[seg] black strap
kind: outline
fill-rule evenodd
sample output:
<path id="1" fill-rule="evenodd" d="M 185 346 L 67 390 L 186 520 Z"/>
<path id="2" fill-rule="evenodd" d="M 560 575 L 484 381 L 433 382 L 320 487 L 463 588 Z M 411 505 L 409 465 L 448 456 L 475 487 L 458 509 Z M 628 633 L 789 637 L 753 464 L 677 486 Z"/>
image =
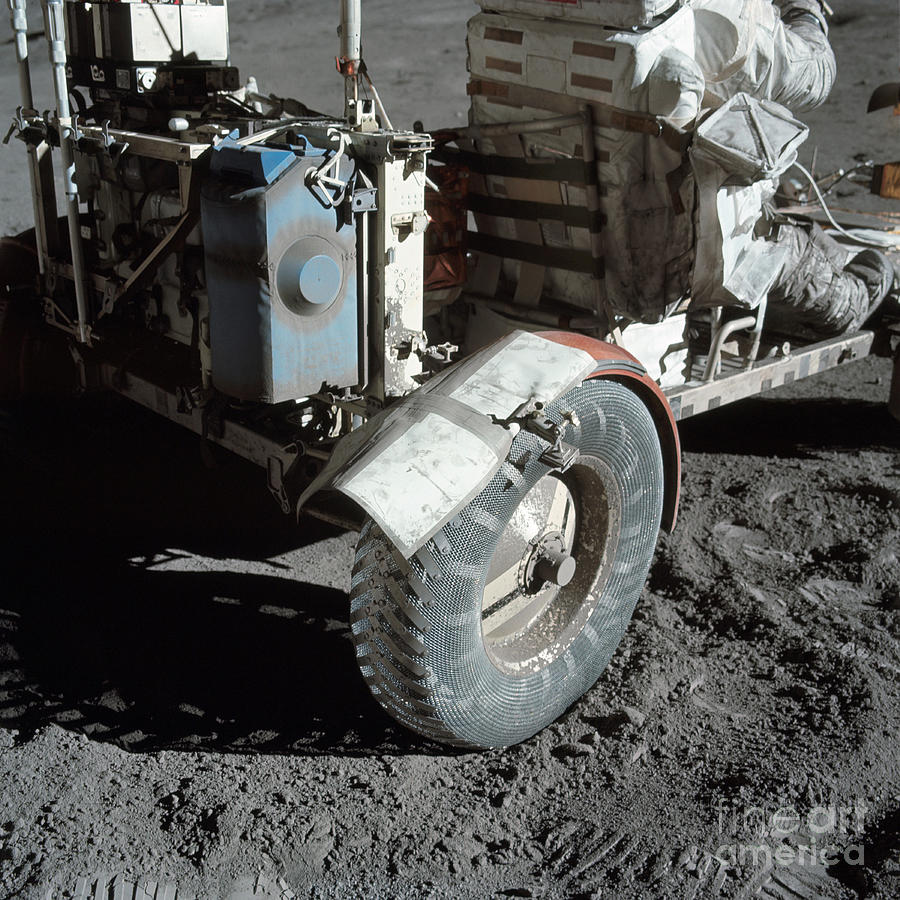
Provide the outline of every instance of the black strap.
<path id="1" fill-rule="evenodd" d="M 532 162 L 520 157 L 510 157 L 482 154 L 457 150 L 445 146 L 435 149 L 432 153 L 433 158 L 443 163 L 462 165 L 479 174 L 579 184 L 585 184 L 586 177 L 582 160 L 578 158 L 542 159 Z"/>
<path id="2" fill-rule="evenodd" d="M 584 228 L 594 233 L 602 231 L 606 219 L 600 212 L 593 214 L 584 207 L 570 206 L 489 196 L 470 192 L 467 197 L 467 205 L 471 211 L 499 217 L 533 221 L 540 219 L 558 221 L 570 226 Z"/>
<path id="3" fill-rule="evenodd" d="M 589 251 L 563 248 L 550 247 L 498 237 L 479 232 L 468 232 L 468 248 L 494 256 L 539 264 L 547 267 L 583 273 L 603 277 L 603 261 L 594 259 Z"/>

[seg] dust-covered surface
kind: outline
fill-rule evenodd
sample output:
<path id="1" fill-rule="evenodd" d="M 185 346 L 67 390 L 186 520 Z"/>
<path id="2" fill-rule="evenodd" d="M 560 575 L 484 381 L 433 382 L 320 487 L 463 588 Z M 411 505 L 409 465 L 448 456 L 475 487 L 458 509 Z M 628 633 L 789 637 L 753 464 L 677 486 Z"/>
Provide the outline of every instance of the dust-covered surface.
<path id="1" fill-rule="evenodd" d="M 608 673 L 560 722 L 525 744 L 503 752 L 460 753 L 423 743 L 396 726 L 369 696 L 356 670 L 345 620 L 354 537 L 311 524 L 299 531 L 276 511 L 258 470 L 218 451 L 213 469 L 202 465 L 196 439 L 116 398 L 95 396 L 28 409 L 0 427 L 4 511 L 0 558 L 0 897 L 44 897 L 49 887 L 119 874 L 177 885 L 182 896 L 217 897 L 260 879 L 272 895 L 360 897 L 610 896 L 615 897 L 768 896 L 893 898 L 900 895 L 900 644 L 900 429 L 885 413 L 890 363 L 868 360 L 684 424 L 685 470 L 679 528 L 662 541 L 635 619 Z M 463 25 L 468 2 L 401 4 L 368 0 L 366 55 L 388 103 L 433 125 L 458 120 L 464 109 Z M 844 23 L 832 30 L 841 68 L 840 104 L 812 117 L 821 150 L 900 158 L 895 120 L 862 115 L 874 84 L 895 77 L 896 23 L 873 1 L 833 3 Z M 292 83 L 286 72 L 332 50 L 333 22 L 310 18 L 314 4 L 233 3 L 234 57 L 248 75 L 277 70 L 272 90 L 295 93 L 314 106 L 339 88 L 328 70 Z M 20 197 L 3 206 L 8 230 L 28 216 Z M 0 193 L 11 199 L 24 182 L 5 173 Z M 14 104 L 14 73 L 7 63 L 1 84 Z"/>

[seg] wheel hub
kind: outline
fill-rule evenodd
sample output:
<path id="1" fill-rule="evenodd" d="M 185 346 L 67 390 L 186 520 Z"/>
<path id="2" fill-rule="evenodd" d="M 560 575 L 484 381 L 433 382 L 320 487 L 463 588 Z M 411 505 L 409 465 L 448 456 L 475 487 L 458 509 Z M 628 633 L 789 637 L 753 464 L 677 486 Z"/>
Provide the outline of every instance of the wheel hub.
<path id="1" fill-rule="evenodd" d="M 482 605 L 482 637 L 489 657 L 498 668 L 511 674 L 522 675 L 542 669 L 566 649 L 583 628 L 608 577 L 618 539 L 621 516 L 621 494 L 606 464 L 584 455 L 562 475 L 555 471 L 542 477 L 520 501 L 498 541 L 485 581 Z"/>
<path id="2" fill-rule="evenodd" d="M 525 590 L 529 593 L 536 593 L 547 584 L 557 587 L 564 587 L 570 583 L 576 572 L 576 561 L 569 551 L 570 549 L 563 534 L 557 530 L 546 534 L 537 541 L 525 566 Z"/>

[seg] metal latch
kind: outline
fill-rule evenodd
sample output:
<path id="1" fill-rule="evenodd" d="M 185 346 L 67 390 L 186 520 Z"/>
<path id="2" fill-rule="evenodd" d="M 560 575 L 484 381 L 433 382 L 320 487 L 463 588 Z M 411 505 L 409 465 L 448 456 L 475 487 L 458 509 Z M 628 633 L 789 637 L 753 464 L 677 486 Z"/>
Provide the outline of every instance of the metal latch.
<path id="1" fill-rule="evenodd" d="M 564 472 L 578 459 L 580 452 L 577 447 L 563 441 L 564 427 L 549 420 L 543 412 L 544 403 L 532 399 L 522 404 L 507 418 L 502 420 L 492 416 L 494 423 L 508 427 L 512 424 L 516 424 L 521 428 L 541 438 L 550 445 L 540 454 L 539 461 L 550 468 Z M 578 424 L 573 413 L 565 413 L 563 417 L 573 424 Z"/>
<path id="2" fill-rule="evenodd" d="M 45 141 L 49 141 L 49 124 L 46 120 L 39 117 L 37 111 L 32 109 L 26 109 L 20 106 L 16 110 L 15 116 L 11 125 L 2 142 L 5 146 L 14 134 L 18 138 L 30 146 L 36 146 Z"/>
<path id="3" fill-rule="evenodd" d="M 395 235 L 401 240 L 409 234 L 422 234 L 427 229 L 429 222 L 429 217 L 425 211 L 419 211 L 415 212 L 398 213 L 391 216 L 391 226 Z"/>
<path id="4" fill-rule="evenodd" d="M 550 448 L 544 451 L 539 458 L 540 462 L 552 469 L 564 472 L 576 462 L 580 454 L 579 449 L 563 441 L 559 436 Z"/>
<path id="5" fill-rule="evenodd" d="M 439 370 L 444 368 L 452 363 L 452 356 L 459 351 L 459 346 L 446 341 L 445 343 L 433 345 L 427 345 L 422 349 L 416 350 L 423 364 L 429 364 L 434 370 Z"/>
<path id="6" fill-rule="evenodd" d="M 128 148 L 130 143 L 117 141 L 109 132 L 110 121 L 106 120 L 101 123 L 99 135 L 87 135 L 80 127 L 78 116 L 72 116 L 72 138 L 79 150 L 88 153 L 105 151 L 114 164 Z"/>

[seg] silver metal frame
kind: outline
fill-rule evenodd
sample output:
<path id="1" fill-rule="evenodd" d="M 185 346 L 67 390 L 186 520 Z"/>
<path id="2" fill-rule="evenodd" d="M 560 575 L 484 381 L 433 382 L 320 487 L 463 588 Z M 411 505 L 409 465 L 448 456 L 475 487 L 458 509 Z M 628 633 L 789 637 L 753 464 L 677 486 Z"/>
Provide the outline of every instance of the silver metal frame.
<path id="1" fill-rule="evenodd" d="M 42 142 L 37 145 L 29 145 L 27 150 L 39 269 L 41 275 L 46 275 L 48 259 L 56 254 L 58 245 L 56 196 L 50 148 L 48 143 Z M 27 0 L 8 0 L 11 24 L 14 36 L 19 75 L 21 108 L 18 114 L 21 118 L 35 111 L 31 81 L 28 48 Z"/>
<path id="2" fill-rule="evenodd" d="M 702 373 L 706 367 L 701 359 L 702 369 L 698 367 L 697 378 L 685 385 L 665 391 L 676 419 L 681 420 L 769 390 L 867 356 L 872 352 L 876 336 L 874 331 L 863 331 L 850 335 L 842 336 L 790 351 L 784 357 L 758 362 L 750 369 L 745 369 L 743 361 L 736 362 L 730 369 L 726 367 L 722 375 L 714 380 L 704 380 Z"/>
<path id="3" fill-rule="evenodd" d="M 86 273 L 80 223 L 80 202 L 75 176 L 74 145 L 74 131 L 71 113 L 66 75 L 67 56 L 64 0 L 43 0 L 46 31 L 56 100 L 60 142 L 60 155 L 66 199 L 65 203 L 76 298 L 77 319 L 76 326 L 77 340 L 83 344 L 89 343 L 90 335 L 86 286 Z"/>

